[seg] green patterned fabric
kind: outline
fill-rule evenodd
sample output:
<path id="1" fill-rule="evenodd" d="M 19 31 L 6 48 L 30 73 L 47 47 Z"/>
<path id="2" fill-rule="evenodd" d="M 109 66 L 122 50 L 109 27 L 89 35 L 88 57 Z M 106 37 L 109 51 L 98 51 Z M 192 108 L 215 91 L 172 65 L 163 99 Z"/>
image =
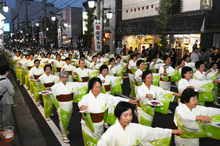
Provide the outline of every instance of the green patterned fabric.
<path id="1" fill-rule="evenodd" d="M 68 124 L 70 120 L 72 113 L 73 112 L 70 112 L 66 111 L 61 108 L 60 109 L 60 113 L 61 117 L 60 115 L 62 123 L 62 124 L 65 131 L 65 132 L 66 138 L 68 134 L 67 133 Z"/>
<path id="2" fill-rule="evenodd" d="M 199 95 L 198 100 L 204 102 L 212 102 L 213 100 L 213 95 L 212 91 L 213 87 L 213 83 L 211 82 L 209 83 L 207 83 L 201 86 L 201 88 L 205 89 L 207 90 L 203 92 L 199 92 Z"/>
<path id="3" fill-rule="evenodd" d="M 177 81 L 175 82 L 177 82 L 181 79 L 181 75 L 180 75 L 179 71 L 175 70 L 174 74 L 171 76 L 171 82 Z"/>
<path id="4" fill-rule="evenodd" d="M 150 144 L 152 144 L 154 146 L 169 146 L 171 141 L 171 137 L 165 137 L 167 138 L 160 139 L 153 141 L 150 142 Z"/>
<path id="5" fill-rule="evenodd" d="M 96 146 L 98 142 L 99 138 L 97 139 L 94 138 L 89 136 L 85 131 L 82 131 L 83 135 L 84 146 Z"/>
<path id="6" fill-rule="evenodd" d="M 113 95 L 117 93 L 122 93 L 122 91 L 121 82 L 122 78 L 118 78 L 115 82 L 110 85 L 112 85 L 111 90 L 111 95 Z"/>
<path id="7" fill-rule="evenodd" d="M 153 76 L 153 83 L 152 84 L 156 86 L 159 86 L 160 75 L 155 75 L 157 76 Z"/>
<path id="8" fill-rule="evenodd" d="M 168 114 L 169 107 L 171 99 L 172 99 L 173 93 L 166 93 L 168 94 L 163 94 L 163 96 L 158 100 L 163 103 L 163 106 L 159 106 L 155 108 L 155 111 L 165 114 Z"/>
<path id="9" fill-rule="evenodd" d="M 82 117 L 83 117 L 86 124 L 91 131 L 94 132 L 94 128 L 91 116 L 90 117 L 90 113 L 82 113 Z"/>

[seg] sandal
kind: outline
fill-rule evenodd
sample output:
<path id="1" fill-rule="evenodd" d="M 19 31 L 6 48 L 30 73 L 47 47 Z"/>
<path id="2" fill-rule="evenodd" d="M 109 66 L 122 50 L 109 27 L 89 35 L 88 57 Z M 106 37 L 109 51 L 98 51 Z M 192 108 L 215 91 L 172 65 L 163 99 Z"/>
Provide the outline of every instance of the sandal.
<path id="1" fill-rule="evenodd" d="M 70 142 L 68 138 L 67 137 L 63 137 L 63 141 L 66 143 L 69 143 Z"/>

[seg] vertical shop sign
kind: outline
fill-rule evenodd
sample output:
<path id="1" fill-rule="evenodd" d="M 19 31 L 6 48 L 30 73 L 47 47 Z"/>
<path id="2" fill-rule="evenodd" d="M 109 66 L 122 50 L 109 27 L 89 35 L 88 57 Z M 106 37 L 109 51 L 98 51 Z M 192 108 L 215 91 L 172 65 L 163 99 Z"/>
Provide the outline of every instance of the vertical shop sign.
<path id="1" fill-rule="evenodd" d="M 101 20 L 94 20 L 94 30 L 95 44 L 95 51 L 101 51 L 102 49 L 102 27 Z"/>

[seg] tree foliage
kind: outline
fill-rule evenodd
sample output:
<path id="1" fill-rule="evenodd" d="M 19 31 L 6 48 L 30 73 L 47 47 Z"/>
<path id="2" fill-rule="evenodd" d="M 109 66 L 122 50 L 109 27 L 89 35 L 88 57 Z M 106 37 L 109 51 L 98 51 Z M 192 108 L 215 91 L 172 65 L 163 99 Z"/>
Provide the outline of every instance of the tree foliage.
<path id="1" fill-rule="evenodd" d="M 83 20 L 86 22 L 87 31 L 85 31 L 85 35 L 81 38 L 83 38 L 84 46 L 87 46 L 91 48 L 92 42 L 92 38 L 94 35 L 94 21 L 96 18 L 96 16 L 94 14 L 95 8 L 89 8 L 88 6 L 84 6 L 86 10 L 87 14 L 88 17 L 86 17 L 88 18 Z"/>
<path id="2" fill-rule="evenodd" d="M 170 11 L 172 4 L 172 0 L 161 0 L 160 7 L 159 6 L 158 11 L 159 17 L 155 18 L 155 22 L 158 30 L 158 34 L 160 35 L 160 44 L 162 45 L 161 48 L 163 51 L 167 51 L 168 50 L 167 45 L 168 45 L 167 38 L 168 33 L 166 33 L 170 30 L 169 21 L 170 20 L 172 16 L 170 12 Z"/>

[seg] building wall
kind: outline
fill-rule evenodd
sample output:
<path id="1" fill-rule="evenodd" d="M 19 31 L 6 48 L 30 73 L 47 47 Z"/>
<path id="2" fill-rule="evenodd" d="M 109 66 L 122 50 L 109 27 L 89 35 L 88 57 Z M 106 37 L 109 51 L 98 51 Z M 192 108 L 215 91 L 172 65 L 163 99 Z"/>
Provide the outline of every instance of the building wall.
<path id="1" fill-rule="evenodd" d="M 158 15 L 158 13 L 157 9 L 159 6 L 160 0 L 128 0 L 122 0 L 122 20 L 125 20 L 137 18 L 151 16 Z"/>

